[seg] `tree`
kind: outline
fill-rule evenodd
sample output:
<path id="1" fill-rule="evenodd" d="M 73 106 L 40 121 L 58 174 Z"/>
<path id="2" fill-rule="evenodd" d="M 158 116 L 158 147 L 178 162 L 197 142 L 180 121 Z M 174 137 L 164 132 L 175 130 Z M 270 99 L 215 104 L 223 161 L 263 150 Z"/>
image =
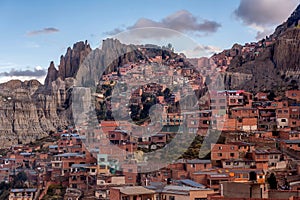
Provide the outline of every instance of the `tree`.
<path id="1" fill-rule="evenodd" d="M 171 43 L 168 43 L 167 48 L 171 50 L 173 52 L 174 52 L 174 48 Z"/>
<path id="2" fill-rule="evenodd" d="M 270 173 L 272 174 L 267 178 L 267 182 L 269 183 L 270 189 L 276 190 L 277 188 L 277 181 L 276 177 L 274 173 Z"/>
<path id="3" fill-rule="evenodd" d="M 26 180 L 27 182 L 27 176 L 25 172 L 23 171 L 19 172 L 15 177 L 14 175 L 13 184 L 12 182 L 13 187 L 18 188 L 23 188 L 25 185 Z"/>
<path id="4" fill-rule="evenodd" d="M 274 99 L 275 97 L 276 99 L 276 96 L 274 92 L 275 91 L 270 91 L 270 92 L 267 97 L 269 100 L 273 101 Z"/>

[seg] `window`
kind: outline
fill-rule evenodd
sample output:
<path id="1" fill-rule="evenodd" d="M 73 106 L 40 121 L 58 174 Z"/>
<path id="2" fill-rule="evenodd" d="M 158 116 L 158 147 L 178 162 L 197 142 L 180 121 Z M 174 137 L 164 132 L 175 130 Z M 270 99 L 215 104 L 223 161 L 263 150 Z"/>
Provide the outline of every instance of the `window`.
<path id="1" fill-rule="evenodd" d="M 220 109 L 225 109 L 225 106 L 220 106 Z"/>
<path id="2" fill-rule="evenodd" d="M 236 155 L 234 153 L 230 153 L 230 156 L 233 157 Z"/>
<path id="3" fill-rule="evenodd" d="M 234 150 L 234 146 L 231 146 L 231 150 Z"/>
<path id="4" fill-rule="evenodd" d="M 133 169 L 128 169 L 128 172 L 133 172 Z"/>
<path id="5" fill-rule="evenodd" d="M 222 153 L 218 153 L 218 156 L 221 157 L 222 157 Z"/>
<path id="6" fill-rule="evenodd" d="M 169 196 L 169 200 L 175 200 L 175 196 Z"/>
<path id="7" fill-rule="evenodd" d="M 216 103 L 216 100 L 215 99 L 211 99 L 210 102 L 212 103 Z"/>
<path id="8" fill-rule="evenodd" d="M 224 99 L 219 99 L 219 103 L 225 103 L 227 101 Z"/>
<path id="9" fill-rule="evenodd" d="M 232 162 L 226 162 L 225 165 L 227 165 L 227 166 L 232 164 L 230 163 Z"/>
<path id="10" fill-rule="evenodd" d="M 69 165 L 70 168 L 74 163 L 75 162 L 70 162 Z"/>
<path id="11" fill-rule="evenodd" d="M 286 122 L 286 119 L 281 119 L 281 122 Z"/>
<path id="12" fill-rule="evenodd" d="M 206 120 L 204 120 L 203 119 L 202 124 L 210 124 L 210 121 Z"/>
<path id="13" fill-rule="evenodd" d="M 217 149 L 222 150 L 222 146 L 218 146 L 220 147 Z"/>
<path id="14" fill-rule="evenodd" d="M 106 165 L 100 165 L 100 169 L 106 169 Z"/>

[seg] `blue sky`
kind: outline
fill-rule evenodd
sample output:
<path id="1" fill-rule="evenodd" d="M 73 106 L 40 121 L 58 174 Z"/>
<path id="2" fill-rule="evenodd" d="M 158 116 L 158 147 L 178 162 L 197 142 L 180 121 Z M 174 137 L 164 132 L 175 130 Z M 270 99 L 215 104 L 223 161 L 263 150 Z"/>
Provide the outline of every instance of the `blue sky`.
<path id="1" fill-rule="evenodd" d="M 48 1 L 29 1 L 0 0 L 0 46 L 0 82 L 13 78 L 25 79 L 34 77 L 35 73 L 40 75 L 35 78 L 43 79 L 40 72 L 47 69 L 51 60 L 58 64 L 60 55 L 65 54 L 66 48 L 81 40 L 87 40 L 93 48 L 98 47 L 103 38 L 111 37 L 108 33 L 129 30 L 135 27 L 145 27 L 148 23 L 163 27 L 176 29 L 194 40 L 202 47 L 209 47 L 211 51 L 220 49 L 229 48 L 235 43 L 242 43 L 253 41 L 270 33 L 274 28 L 288 17 L 298 4 L 300 0 L 162 0 L 134 0 L 130 1 L 102 0 L 82 0 L 74 1 L 68 0 L 60 1 L 56 0 Z M 198 57 L 209 54 L 204 52 L 195 52 Z M 187 21 L 186 25 L 182 24 L 175 24 L 182 19 Z M 11 73 L 16 71 L 20 72 L 24 71 L 32 73 Z"/>

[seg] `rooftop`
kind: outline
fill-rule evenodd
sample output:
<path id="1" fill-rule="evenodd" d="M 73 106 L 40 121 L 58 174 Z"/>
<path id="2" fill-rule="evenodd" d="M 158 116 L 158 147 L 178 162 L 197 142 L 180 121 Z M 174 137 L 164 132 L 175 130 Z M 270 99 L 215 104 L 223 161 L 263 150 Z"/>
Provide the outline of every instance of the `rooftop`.
<path id="1" fill-rule="evenodd" d="M 155 194 L 155 191 L 153 190 L 148 189 L 142 186 L 126 186 L 122 187 L 113 187 L 113 189 L 117 189 L 120 190 L 121 193 L 127 195 L 136 195 L 151 194 Z"/>

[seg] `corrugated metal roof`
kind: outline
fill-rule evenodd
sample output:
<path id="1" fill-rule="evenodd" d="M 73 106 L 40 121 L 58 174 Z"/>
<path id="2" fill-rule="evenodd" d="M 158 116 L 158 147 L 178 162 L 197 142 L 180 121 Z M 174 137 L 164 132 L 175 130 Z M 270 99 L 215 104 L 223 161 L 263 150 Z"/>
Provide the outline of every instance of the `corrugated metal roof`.
<path id="1" fill-rule="evenodd" d="M 181 183 L 192 187 L 199 188 L 205 188 L 205 186 L 201 184 L 196 182 L 189 179 L 182 179 L 184 180 L 179 180 Z"/>
<path id="2" fill-rule="evenodd" d="M 153 190 L 148 189 L 142 186 L 126 186 L 124 187 L 115 187 L 112 189 L 119 189 L 122 194 L 129 195 L 137 195 L 149 194 L 153 194 L 157 193 Z"/>

